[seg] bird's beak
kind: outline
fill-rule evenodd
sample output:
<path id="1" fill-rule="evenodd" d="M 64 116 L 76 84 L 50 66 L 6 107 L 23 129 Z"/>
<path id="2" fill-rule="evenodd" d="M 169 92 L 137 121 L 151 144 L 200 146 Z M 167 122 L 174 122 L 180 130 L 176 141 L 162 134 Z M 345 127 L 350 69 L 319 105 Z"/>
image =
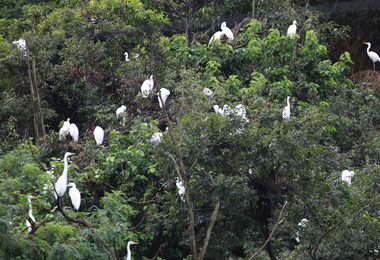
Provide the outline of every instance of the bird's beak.
<path id="1" fill-rule="evenodd" d="M 300 26 L 298 25 L 300 24 L 296 23 L 297 26 Z"/>
<path id="2" fill-rule="evenodd" d="M 38 198 L 38 196 L 32 196 L 32 198 Z"/>
<path id="3" fill-rule="evenodd" d="M 133 242 L 133 244 L 139 244 L 137 242 Z"/>
<path id="4" fill-rule="evenodd" d="M 310 220 L 306 220 L 306 222 L 310 222 Z"/>
<path id="5" fill-rule="evenodd" d="M 368 42 L 363 42 L 363 44 L 368 44 Z"/>
<path id="6" fill-rule="evenodd" d="M 70 155 L 75 155 L 77 153 L 70 153 Z"/>

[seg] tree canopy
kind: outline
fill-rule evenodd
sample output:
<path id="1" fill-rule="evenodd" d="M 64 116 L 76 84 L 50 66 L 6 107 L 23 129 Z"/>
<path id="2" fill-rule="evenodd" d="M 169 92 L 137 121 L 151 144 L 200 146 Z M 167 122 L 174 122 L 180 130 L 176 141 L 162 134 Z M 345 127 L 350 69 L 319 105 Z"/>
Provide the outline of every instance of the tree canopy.
<path id="1" fill-rule="evenodd" d="M 323 8 L 330 5 L 316 1 L 197 1 L 93 0 L 21 1 L 7 0 L 0 9 L 0 170 L 0 259 L 127 259 L 129 241 L 139 242 L 131 247 L 133 259 L 272 259 L 378 259 L 380 252 L 380 144 L 379 73 L 373 70 L 360 36 L 355 39 L 353 24 L 365 15 L 380 10 L 357 9 L 355 18 L 346 24 L 348 13 L 323 13 Z M 77 212 L 71 204 L 68 186 L 64 196 L 58 199 L 54 186 L 66 166 L 62 158 L 66 152 L 76 153 L 68 159 L 68 182 L 74 182 L 81 193 L 81 204 Z M 224 21 L 234 34 L 233 42 L 225 36 L 209 43 L 211 36 L 221 29 Z M 67 120 L 79 128 L 78 143 L 61 128 Z M 98 125 L 104 129 L 104 142 L 98 146 L 94 139 L 94 130 Z M 361 49 L 351 55 L 352 49 L 343 49 L 353 38 L 360 43 Z M 150 78 L 155 82 L 146 97 L 141 91 L 142 83 Z M 298 23 L 297 34 L 290 36 L 285 33 L 295 19 Z M 341 179 L 344 169 L 355 173 L 349 182 Z M 161 88 L 169 90 L 166 102 L 160 94 Z M 125 112 L 116 116 L 116 109 L 125 104 Z M 290 111 L 289 119 L 282 116 L 286 105 Z M 371 38 L 375 52 L 380 42 Z M 28 201 L 28 194 L 36 197 Z"/>

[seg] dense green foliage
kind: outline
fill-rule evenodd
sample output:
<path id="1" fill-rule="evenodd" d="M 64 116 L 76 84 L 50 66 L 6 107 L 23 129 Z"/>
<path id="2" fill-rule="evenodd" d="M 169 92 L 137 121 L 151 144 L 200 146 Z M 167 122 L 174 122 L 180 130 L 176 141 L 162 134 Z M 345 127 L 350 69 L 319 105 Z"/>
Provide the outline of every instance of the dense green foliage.
<path id="1" fill-rule="evenodd" d="M 189 9 L 179 1 L 162 2 L 137 0 L 47 1 L 18 2 L 9 0 L 0 10 L 0 163 L 0 259 L 124 259 L 127 254 L 127 243 L 131 240 L 140 243 L 132 246 L 134 259 L 249 259 L 275 231 L 265 249 L 256 259 L 375 259 L 380 249 L 380 132 L 380 94 L 371 82 L 354 84 L 348 77 L 353 60 L 346 51 L 335 62 L 329 59 L 329 47 L 346 33 L 333 22 L 323 23 L 316 19 L 325 15 L 310 11 L 301 3 L 256 1 L 257 19 L 231 18 L 249 8 L 252 1 L 214 1 L 193 3 L 193 41 L 189 44 L 183 21 L 189 18 Z M 77 153 L 69 158 L 68 180 L 76 184 L 82 195 L 80 211 L 74 211 L 67 190 L 61 209 L 56 202 L 53 185 L 64 170 L 63 156 L 67 151 Z M 233 45 L 223 38 L 208 45 L 209 38 L 219 27 L 225 16 L 229 27 L 237 25 Z M 67 117 L 80 128 L 79 142 L 59 138 L 59 130 Z M 224 116 L 214 110 L 214 106 L 236 108 L 240 103 L 246 110 L 246 118 L 233 113 Z M 147 99 L 142 97 L 140 87 L 150 75 L 154 75 L 154 89 Z M 37 197 L 31 203 L 36 220 L 30 233 L 26 228 L 29 206 L 27 197 L 31 194 Z M 31 96 L 31 85 L 37 85 L 43 122 L 36 123 L 36 101 Z M 164 109 L 160 109 L 156 93 L 165 86 L 171 92 Z M 93 131 L 97 124 L 105 129 L 105 141 L 100 147 L 94 142 Z M 294 18 L 301 24 L 300 34 L 290 37 L 285 33 Z M 177 176 L 185 177 L 187 196 L 180 198 L 176 184 Z M 12 42 L 22 38 L 28 39 L 29 55 L 19 50 Z M 125 127 L 114 112 L 122 103 L 127 107 Z M 341 172 L 347 169 L 355 172 L 351 185 L 341 180 Z M 283 119 L 282 114 L 288 95 L 290 100 L 291 119 Z M 271 23 L 269 10 L 274 7 L 282 10 L 276 19 L 278 23 Z M 37 139 L 35 126 L 40 123 L 48 133 Z M 151 140 L 156 132 L 163 133 L 160 141 Z M 304 218 L 311 220 L 303 228 L 297 224 Z M 295 6 L 307 10 L 301 15 L 296 14 Z M 212 90 L 213 96 L 204 95 L 204 87 Z M 129 54 L 129 62 L 122 56 L 126 50 Z"/>

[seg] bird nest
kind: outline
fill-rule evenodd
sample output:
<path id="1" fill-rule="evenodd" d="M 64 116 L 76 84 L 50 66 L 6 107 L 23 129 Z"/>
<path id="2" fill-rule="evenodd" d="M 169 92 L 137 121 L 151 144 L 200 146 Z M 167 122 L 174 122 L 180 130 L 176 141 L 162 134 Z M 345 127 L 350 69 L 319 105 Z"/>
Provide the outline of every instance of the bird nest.
<path id="1" fill-rule="evenodd" d="M 351 78 L 354 83 L 359 85 L 363 88 L 380 89 L 380 73 L 371 70 L 367 70 L 365 71 L 361 71 L 357 73 L 354 74 Z"/>

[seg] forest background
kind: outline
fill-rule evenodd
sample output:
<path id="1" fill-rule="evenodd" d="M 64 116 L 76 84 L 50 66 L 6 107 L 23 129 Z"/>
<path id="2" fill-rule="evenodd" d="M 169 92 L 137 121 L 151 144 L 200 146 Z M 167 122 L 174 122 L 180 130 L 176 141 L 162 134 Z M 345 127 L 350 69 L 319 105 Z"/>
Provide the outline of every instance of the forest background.
<path id="1" fill-rule="evenodd" d="M 372 50 L 380 52 L 380 1 L 357 1 L 203 0 L 87 0 L 0 0 L 0 259 L 126 259 L 128 240 L 140 243 L 131 247 L 133 259 L 378 259 L 380 247 L 380 163 L 380 79 L 378 69 L 374 72 L 363 42 L 372 42 Z M 69 158 L 68 181 L 75 182 L 82 195 L 80 210 L 74 211 L 67 191 L 61 205 L 55 201 L 53 186 L 64 169 L 63 158 L 65 152 L 77 153 Z M 79 142 L 73 142 L 70 137 L 59 139 L 59 131 L 67 117 L 79 127 Z M 222 21 L 233 31 L 235 38 L 231 43 L 226 37 L 209 44 L 210 37 L 220 29 Z M 141 95 L 140 86 L 151 74 L 154 79 L 154 89 L 146 99 Z M 104 144 L 97 146 L 92 133 L 97 125 L 105 130 Z M 157 94 L 162 87 L 171 91 L 163 109 L 159 105 Z M 351 185 L 340 178 L 343 170 L 355 171 Z M 126 106 L 125 126 L 115 112 L 122 104 Z M 298 24 L 297 35 L 287 36 L 286 31 L 295 19 Z M 291 119 L 283 119 L 282 113 L 289 95 Z M 180 177 L 187 193 L 180 197 L 175 183 Z M 230 112 L 222 115 L 214 110 L 214 105 L 231 107 Z M 13 41 L 27 39 L 27 50 L 19 50 Z M 33 194 L 32 206 L 35 222 L 30 218 L 28 196 Z M 240 104 L 246 109 L 246 117 L 236 112 Z M 151 138 L 157 133 L 163 134 L 159 141 Z M 212 91 L 211 97 L 203 93 L 206 87 Z M 304 218 L 310 220 L 303 226 L 297 224 Z M 27 219 L 32 223 L 29 231 L 25 224 Z M 125 60 L 124 51 L 129 53 L 129 61 Z"/>

